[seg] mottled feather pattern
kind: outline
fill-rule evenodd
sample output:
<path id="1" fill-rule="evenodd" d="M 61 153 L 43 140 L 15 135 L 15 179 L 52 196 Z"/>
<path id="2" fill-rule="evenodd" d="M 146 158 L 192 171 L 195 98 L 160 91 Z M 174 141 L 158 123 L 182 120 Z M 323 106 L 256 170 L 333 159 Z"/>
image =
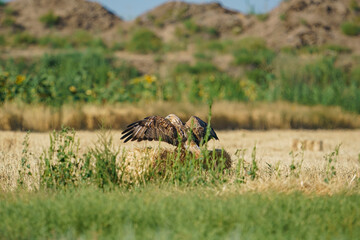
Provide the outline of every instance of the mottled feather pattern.
<path id="1" fill-rule="evenodd" d="M 124 142 L 133 141 L 141 141 L 146 140 L 150 141 L 155 140 L 159 141 L 160 139 L 170 144 L 177 146 L 179 143 L 179 137 L 181 140 L 182 144 L 186 143 L 190 135 L 193 143 L 199 147 L 206 135 L 207 128 L 207 124 L 199 118 L 193 115 L 185 124 L 180 120 L 180 118 L 173 114 L 170 114 L 164 118 L 160 116 L 151 116 L 147 117 L 142 120 L 133 123 L 127 126 L 127 128 L 122 132 L 123 136 L 122 135 L 121 139 L 125 139 Z M 211 127 L 210 132 L 208 140 L 213 139 L 219 140 L 214 130 Z"/>
<path id="2" fill-rule="evenodd" d="M 204 138 L 205 138 L 207 130 L 207 123 L 206 123 L 202 120 L 199 118 L 195 116 L 191 116 L 189 120 L 187 121 L 185 125 L 190 129 L 192 130 L 193 136 L 194 134 L 196 138 L 196 142 L 199 142 L 199 145 Z M 208 138 L 208 140 L 212 139 L 213 138 L 217 140 L 219 140 L 214 130 L 210 126 L 210 134 Z"/>
<path id="3" fill-rule="evenodd" d="M 150 140 L 148 141 L 157 140 L 161 140 L 166 142 L 170 144 L 176 145 L 178 144 L 176 128 L 172 125 L 170 121 L 162 117 L 158 116 L 152 116 L 144 119 L 140 121 L 135 122 L 129 125 L 122 133 L 123 135 L 120 139 L 125 139 L 124 142 L 133 141 L 137 141 L 139 142 L 145 140 Z"/>

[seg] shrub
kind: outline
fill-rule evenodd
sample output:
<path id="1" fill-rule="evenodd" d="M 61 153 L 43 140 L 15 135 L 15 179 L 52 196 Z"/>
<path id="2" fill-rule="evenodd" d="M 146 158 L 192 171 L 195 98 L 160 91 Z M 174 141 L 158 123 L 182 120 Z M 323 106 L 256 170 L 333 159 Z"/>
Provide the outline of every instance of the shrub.
<path id="1" fill-rule="evenodd" d="M 182 73 L 199 74 L 213 72 L 217 72 L 218 70 L 212 63 L 204 62 L 198 62 L 193 66 L 189 65 L 191 64 L 186 63 L 178 64 L 175 69 L 175 73 Z"/>
<path id="2" fill-rule="evenodd" d="M 269 18 L 269 14 L 257 14 L 256 16 L 258 20 L 264 22 L 265 21 Z"/>
<path id="3" fill-rule="evenodd" d="M 126 44 L 123 42 L 116 42 L 111 46 L 111 50 L 114 51 L 121 51 L 125 49 Z"/>
<path id="4" fill-rule="evenodd" d="M 5 6 L 6 3 L 2 0 L 0 0 L 0 7 L 3 6 Z"/>
<path id="5" fill-rule="evenodd" d="M 36 44 L 38 40 L 37 39 L 37 38 L 30 34 L 26 32 L 21 32 L 23 33 L 19 33 L 14 36 L 13 43 L 15 46 L 22 45 L 27 45 Z"/>
<path id="6" fill-rule="evenodd" d="M 351 0 L 350 5 L 350 9 L 354 11 L 360 11 L 360 6 L 358 2 L 356 1 L 358 0 Z"/>
<path id="7" fill-rule="evenodd" d="M 6 40 L 4 36 L 2 35 L 0 35 L 0 46 L 2 46 L 6 45 Z"/>
<path id="8" fill-rule="evenodd" d="M 352 51 L 353 50 L 345 46 L 335 45 L 326 45 L 325 48 L 329 50 L 334 51 L 338 53 L 351 53 Z"/>
<path id="9" fill-rule="evenodd" d="M 15 14 L 15 10 L 14 10 L 9 6 L 8 6 L 4 9 L 5 15 L 10 16 Z"/>
<path id="10" fill-rule="evenodd" d="M 201 31 L 201 27 L 196 24 L 195 22 L 190 19 L 185 21 L 184 20 L 184 25 L 186 29 L 187 30 L 192 34 L 193 34 L 197 33 Z"/>
<path id="11" fill-rule="evenodd" d="M 255 66 L 266 65 L 270 64 L 275 57 L 276 56 L 274 52 L 270 50 L 266 49 L 252 50 L 247 49 L 243 48 L 245 49 L 240 49 L 234 52 L 234 56 L 235 60 L 234 59 L 235 64 L 239 65 L 246 64 L 250 64 Z"/>
<path id="12" fill-rule="evenodd" d="M 344 34 L 350 36 L 356 36 L 360 34 L 360 26 L 357 24 L 350 22 L 346 22 L 341 25 L 341 29 Z"/>
<path id="13" fill-rule="evenodd" d="M 71 36 L 69 40 L 72 46 L 75 47 L 88 47 L 101 48 L 105 48 L 106 46 L 102 40 L 101 38 L 95 38 L 88 32 L 84 30 L 78 30 Z"/>
<path id="14" fill-rule="evenodd" d="M 72 46 L 68 39 L 63 37 L 57 36 L 48 35 L 48 36 L 41 37 L 38 41 L 40 45 L 47 46 L 53 48 L 64 48 Z"/>
<path id="15" fill-rule="evenodd" d="M 279 16 L 279 17 L 281 21 L 286 21 L 287 19 L 287 15 L 284 13 Z"/>
<path id="16" fill-rule="evenodd" d="M 39 20 L 43 23 L 46 27 L 51 28 L 59 24 L 60 22 L 60 17 L 55 15 L 53 12 L 53 11 L 50 10 L 49 12 L 42 16 L 41 16 Z"/>
<path id="17" fill-rule="evenodd" d="M 235 49 L 246 49 L 253 50 L 266 49 L 266 42 L 263 38 L 255 37 L 245 37 L 234 43 L 233 44 Z"/>
<path id="18" fill-rule="evenodd" d="M 162 40 L 154 33 L 151 30 L 143 28 L 144 29 L 139 29 L 133 33 L 130 41 L 127 45 L 127 49 L 130 51 L 140 53 L 144 53 L 144 54 L 148 53 L 152 53 L 160 51 L 162 48 Z"/>
<path id="19" fill-rule="evenodd" d="M 220 35 L 220 33 L 216 28 L 210 27 L 211 28 L 207 28 L 205 29 L 207 34 L 209 34 L 210 37 L 214 38 L 218 38 Z"/>
<path id="20" fill-rule="evenodd" d="M 10 27 L 14 25 L 15 23 L 15 22 L 14 18 L 10 16 L 7 16 L 3 19 L 2 24 L 2 25 L 6 27 Z"/>

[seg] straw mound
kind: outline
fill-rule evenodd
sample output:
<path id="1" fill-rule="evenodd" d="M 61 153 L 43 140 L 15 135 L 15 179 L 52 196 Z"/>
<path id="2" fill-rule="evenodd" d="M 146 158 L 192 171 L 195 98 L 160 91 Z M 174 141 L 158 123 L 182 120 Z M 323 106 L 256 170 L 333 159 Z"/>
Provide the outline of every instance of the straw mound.
<path id="1" fill-rule="evenodd" d="M 200 161 L 198 165 L 202 165 L 205 169 L 214 168 L 218 168 L 216 167 L 227 169 L 231 167 L 232 162 L 231 157 L 229 153 L 222 149 L 208 150 L 208 160 L 204 157 L 200 157 L 199 159 L 195 159 L 192 153 L 182 152 L 178 153 L 176 149 L 175 150 L 171 149 L 155 148 L 148 147 L 146 148 L 139 148 L 127 154 L 125 161 L 126 168 L 124 170 L 129 173 L 132 173 L 136 175 L 140 175 L 149 170 L 155 170 L 162 173 L 168 170 L 176 165 L 177 166 L 188 163 L 185 161 L 193 161 L 194 158 L 196 161 Z"/>

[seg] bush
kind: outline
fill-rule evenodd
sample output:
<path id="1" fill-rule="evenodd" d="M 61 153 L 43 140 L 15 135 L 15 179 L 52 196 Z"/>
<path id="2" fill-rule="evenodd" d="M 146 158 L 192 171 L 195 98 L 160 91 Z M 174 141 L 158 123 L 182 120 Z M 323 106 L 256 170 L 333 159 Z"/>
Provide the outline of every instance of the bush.
<path id="1" fill-rule="evenodd" d="M 10 27 L 14 25 L 15 23 L 15 22 L 14 18 L 10 16 L 7 16 L 3 19 L 2 24 L 2 25 L 6 27 Z"/>
<path id="2" fill-rule="evenodd" d="M 5 6 L 6 3 L 2 0 L 0 0 L 0 7 L 3 6 Z"/>
<path id="3" fill-rule="evenodd" d="M 47 46 L 53 48 L 62 48 L 71 47 L 71 44 L 67 38 L 62 37 L 58 36 L 54 36 L 48 35 L 48 36 L 41 37 L 38 41 L 40 45 Z"/>
<path id="4" fill-rule="evenodd" d="M 357 12 L 358 11 L 360 11 L 360 6 L 358 2 L 356 1 L 358 0 L 351 0 L 350 5 L 350 9 Z"/>
<path id="5" fill-rule="evenodd" d="M 218 70 L 212 63 L 204 62 L 198 62 L 193 66 L 189 65 L 191 64 L 186 63 L 182 63 L 177 65 L 175 69 L 175 73 L 181 74 L 182 73 L 199 74 L 213 72 L 217 72 Z"/>
<path id="6" fill-rule="evenodd" d="M 258 20 L 264 22 L 269 18 L 269 14 L 257 14 L 256 16 Z"/>
<path id="7" fill-rule="evenodd" d="M 275 57 L 276 56 L 274 52 L 270 50 L 266 49 L 253 50 L 245 49 L 240 49 L 234 52 L 234 56 L 235 60 L 234 59 L 235 64 L 239 65 L 246 64 L 254 65 L 255 66 L 266 65 L 270 64 Z"/>
<path id="8" fill-rule="evenodd" d="M 15 13 L 16 13 L 14 9 L 13 9 L 9 6 L 7 6 L 4 10 L 5 15 L 8 16 L 15 15 Z"/>
<path id="9" fill-rule="evenodd" d="M 114 51 L 121 51 L 125 49 L 126 44 L 123 42 L 116 42 L 111 46 L 111 50 Z"/>
<path id="10" fill-rule="evenodd" d="M 196 24 L 195 22 L 190 19 L 185 21 L 184 20 L 184 25 L 186 29 L 187 30 L 192 34 L 193 34 L 197 33 L 201 31 L 201 27 Z"/>
<path id="11" fill-rule="evenodd" d="M 345 46 L 335 45 L 326 45 L 325 48 L 329 50 L 334 51 L 338 53 L 351 53 L 352 51 L 353 50 Z"/>
<path id="12" fill-rule="evenodd" d="M 40 22 L 42 22 L 46 27 L 51 28 L 59 24 L 60 22 L 60 17 L 55 15 L 53 12 L 53 11 L 50 10 L 48 13 L 40 17 Z"/>
<path id="13" fill-rule="evenodd" d="M 0 46 L 2 46 L 6 45 L 6 40 L 4 36 L 2 35 L 0 35 Z"/>
<path id="14" fill-rule="evenodd" d="M 162 48 L 162 40 L 154 33 L 151 30 L 143 28 L 145 29 L 139 29 L 133 33 L 130 41 L 127 45 L 128 50 L 133 52 L 146 54 L 147 53 L 152 53 L 159 52 Z"/>
<path id="15" fill-rule="evenodd" d="M 253 50 L 266 49 L 266 42 L 263 38 L 255 37 L 245 37 L 234 43 L 233 44 L 235 49 L 246 49 Z"/>
<path id="16" fill-rule="evenodd" d="M 37 38 L 30 34 L 25 32 L 21 32 L 23 33 L 19 33 L 14 36 L 13 43 L 16 46 L 23 45 L 27 45 L 36 44 L 38 42 Z"/>
<path id="17" fill-rule="evenodd" d="M 215 28 L 211 27 L 209 28 L 205 28 L 206 33 L 211 37 L 214 38 L 218 38 L 220 36 L 220 32 Z"/>
<path id="18" fill-rule="evenodd" d="M 341 29 L 344 34 L 350 36 L 356 36 L 360 34 L 360 26 L 357 24 L 350 22 L 346 22 L 341 25 Z"/>
<path id="19" fill-rule="evenodd" d="M 103 41 L 99 38 L 95 38 L 88 32 L 84 30 L 78 30 L 69 38 L 70 42 L 73 47 L 97 47 L 104 48 L 106 47 Z"/>

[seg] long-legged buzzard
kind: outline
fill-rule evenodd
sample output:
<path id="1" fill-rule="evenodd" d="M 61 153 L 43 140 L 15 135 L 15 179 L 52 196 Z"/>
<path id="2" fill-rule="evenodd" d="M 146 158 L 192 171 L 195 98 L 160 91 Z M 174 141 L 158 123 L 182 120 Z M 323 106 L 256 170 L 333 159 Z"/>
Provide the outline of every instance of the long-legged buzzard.
<path id="1" fill-rule="evenodd" d="M 179 117 L 174 114 L 170 114 L 164 118 L 160 116 L 149 116 L 142 120 L 133 123 L 127 126 L 127 128 L 122 132 L 123 136 L 120 139 L 125 139 L 124 142 L 133 141 L 137 141 L 139 142 L 145 140 L 151 141 L 155 140 L 158 141 L 160 140 L 176 146 L 181 145 L 181 147 L 189 150 L 198 156 L 200 153 L 200 147 L 203 143 L 206 136 L 208 125 L 202 120 L 195 116 L 191 116 L 189 120 L 184 124 Z M 219 140 L 214 130 L 210 126 L 208 140 L 213 139 Z"/>

